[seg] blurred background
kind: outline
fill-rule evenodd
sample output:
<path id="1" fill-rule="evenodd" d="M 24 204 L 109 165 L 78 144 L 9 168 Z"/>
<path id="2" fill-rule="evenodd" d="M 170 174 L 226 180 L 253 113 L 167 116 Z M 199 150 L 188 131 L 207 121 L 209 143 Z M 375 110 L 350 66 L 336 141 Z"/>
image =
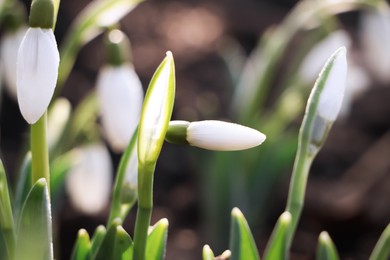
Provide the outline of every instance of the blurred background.
<path id="1" fill-rule="evenodd" d="M 345 105 L 329 136 L 328 140 L 313 165 L 309 179 L 305 206 L 292 248 L 291 259 L 313 259 L 318 235 L 326 229 L 334 241 L 342 259 L 367 259 L 381 233 L 390 220 L 390 50 L 390 15 L 386 8 L 378 23 L 372 10 L 361 8 L 357 10 L 346 5 L 324 13 L 315 21 L 305 23 L 305 16 L 314 9 L 301 7 L 300 15 L 292 15 L 300 4 L 296 1 L 282 0 L 233 0 L 193 1 L 149 0 L 141 3 L 120 21 L 120 27 L 131 40 L 133 64 L 145 91 L 154 72 L 167 50 L 171 50 L 175 58 L 177 91 L 172 119 L 191 121 L 217 119 L 243 123 L 267 134 L 267 141 L 261 146 L 248 151 L 220 153 L 165 143 L 155 173 L 153 223 L 162 218 L 169 218 L 168 246 L 165 259 L 200 259 L 203 245 L 208 243 L 217 255 L 228 248 L 230 212 L 233 207 L 240 207 L 247 219 L 262 254 L 275 223 L 285 206 L 296 147 L 297 136 L 307 97 L 321 66 L 332 52 L 342 44 L 348 47 L 350 64 Z M 0 121 L 1 133 L 0 138 L 1 154 L 11 182 L 15 182 L 28 140 L 28 128 L 20 113 L 16 102 L 6 91 L 2 91 Z M 82 227 L 92 234 L 98 224 L 106 224 L 109 207 L 93 215 L 86 214 L 73 206 L 64 190 L 53 215 L 57 259 L 68 259 L 78 231 Z M 75 107 L 95 88 L 97 76 L 106 59 L 101 34 L 81 48 L 74 67 L 60 92 Z M 91 2 L 86 0 L 61 1 L 55 33 L 59 47 L 70 26 L 82 9 Z M 135 212 L 133 208 L 124 225 L 129 234 L 133 234 Z M 121 155 L 109 150 L 115 169 Z M 299 17 L 303 26 L 296 30 L 293 22 Z M 252 85 L 259 86 L 260 92 L 253 90 Z"/>

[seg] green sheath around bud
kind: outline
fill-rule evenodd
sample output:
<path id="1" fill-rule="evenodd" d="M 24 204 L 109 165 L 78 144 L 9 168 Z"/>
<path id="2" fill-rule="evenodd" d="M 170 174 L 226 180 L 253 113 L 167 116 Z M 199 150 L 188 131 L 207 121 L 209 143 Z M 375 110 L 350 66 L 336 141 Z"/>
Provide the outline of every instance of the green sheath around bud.
<path id="1" fill-rule="evenodd" d="M 126 62 L 127 62 L 131 61 L 130 42 L 126 35 L 121 31 L 117 29 L 116 29 L 109 31 L 107 35 L 106 45 L 107 57 L 108 63 L 113 66 L 119 66 Z"/>
<path id="2" fill-rule="evenodd" d="M 165 137 L 165 140 L 171 143 L 176 144 L 189 144 L 186 138 L 187 138 L 187 128 L 189 127 L 190 123 L 191 122 L 183 121 L 171 121 L 169 124 L 168 130 Z"/>
<path id="3" fill-rule="evenodd" d="M 46 29 L 52 29 L 54 25 L 54 16 L 55 18 L 54 12 L 55 14 L 54 4 L 53 0 L 33 0 L 31 6 L 30 12 L 29 23 L 30 27 L 36 27 Z"/>

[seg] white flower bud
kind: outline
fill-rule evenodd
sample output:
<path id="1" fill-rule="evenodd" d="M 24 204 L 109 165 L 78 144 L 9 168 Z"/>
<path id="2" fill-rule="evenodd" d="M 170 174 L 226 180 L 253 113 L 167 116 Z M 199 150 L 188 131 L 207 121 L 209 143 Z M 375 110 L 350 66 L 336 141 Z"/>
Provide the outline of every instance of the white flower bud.
<path id="1" fill-rule="evenodd" d="M 341 108 L 345 89 L 346 83 L 347 71 L 346 48 L 341 46 L 330 59 L 334 58 L 334 59 L 330 68 L 329 71 L 323 70 L 320 74 L 328 73 L 325 84 L 319 99 L 317 111 L 318 115 L 326 120 L 331 122 L 335 121 Z M 318 77 L 321 78 L 321 75 Z"/>
<path id="2" fill-rule="evenodd" d="M 79 149 L 79 155 L 77 156 L 78 162 L 70 171 L 67 177 L 66 186 L 67 192 L 74 207 L 86 214 L 98 214 L 107 204 L 111 195 L 112 175 L 112 171 L 113 169 L 111 159 L 106 147 L 100 144 L 97 144 Z"/>
<path id="3" fill-rule="evenodd" d="M 210 150 L 229 151 L 248 149 L 260 145 L 266 138 L 266 136 L 257 130 L 244 126 L 233 123 L 225 122 L 222 121 L 206 120 L 207 121 L 191 122 L 187 129 L 187 140 L 190 145 Z"/>
<path id="4" fill-rule="evenodd" d="M 126 63 L 120 66 L 107 66 L 102 69 L 98 78 L 97 87 L 101 108 L 102 123 L 105 134 L 108 141 L 114 151 L 120 152 L 124 150 L 127 146 L 133 133 L 139 122 L 142 107 L 143 97 L 143 90 L 142 85 L 132 65 Z"/>
<path id="5" fill-rule="evenodd" d="M 17 66 L 17 59 L 19 47 L 26 33 L 27 29 L 26 27 L 22 26 L 17 31 L 13 32 L 7 33 L 3 36 L 0 49 L 0 53 L 5 82 L 6 89 L 9 95 L 16 100 L 17 100 L 16 74 Z"/>
<path id="6" fill-rule="evenodd" d="M 316 79 L 322 68 L 327 59 L 331 56 L 335 49 L 341 46 L 345 46 L 348 48 L 351 44 L 351 40 L 349 36 L 345 31 L 340 30 L 332 33 L 323 40 L 313 47 L 305 57 L 299 70 L 299 75 L 306 83 L 310 83 Z"/>
<path id="7" fill-rule="evenodd" d="M 19 107 L 22 114 L 26 121 L 30 124 L 34 124 L 45 112 L 53 96 L 58 74 L 59 60 L 59 54 L 55 38 L 52 29 L 29 28 L 20 46 L 17 61 L 17 92 Z"/>

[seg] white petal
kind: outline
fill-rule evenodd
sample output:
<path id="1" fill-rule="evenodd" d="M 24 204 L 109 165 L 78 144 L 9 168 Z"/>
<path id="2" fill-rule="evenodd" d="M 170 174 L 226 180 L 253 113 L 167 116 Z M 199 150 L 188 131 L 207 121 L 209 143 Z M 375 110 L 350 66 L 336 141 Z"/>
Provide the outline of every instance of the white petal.
<path id="1" fill-rule="evenodd" d="M 318 115 L 329 121 L 335 121 L 340 110 L 342 103 L 345 89 L 347 72 L 346 48 L 342 47 L 337 50 L 335 55 L 336 55 L 332 66 L 330 70 L 323 90 L 320 96 L 318 107 Z"/>
<path id="2" fill-rule="evenodd" d="M 17 100 L 16 74 L 17 66 L 17 59 L 19 47 L 26 33 L 27 29 L 26 27 L 21 27 L 15 32 L 5 34 L 3 37 L 0 51 L 1 59 L 3 66 L 6 89 L 9 95 L 16 100 Z"/>
<path id="3" fill-rule="evenodd" d="M 52 98 L 56 84 L 58 74 L 59 58 L 59 53 L 54 35 L 52 29 L 29 28 L 20 46 L 17 61 L 17 91 L 19 106 L 22 114 L 26 121 L 31 124 L 35 123 L 45 112 Z"/>
<path id="4" fill-rule="evenodd" d="M 112 175 L 112 165 L 110 156 L 105 146 L 99 144 L 81 148 L 77 157 L 80 161 L 76 166 L 72 168 L 67 177 L 66 188 L 72 204 L 79 210 L 87 214 L 98 214 L 107 204 L 111 195 Z"/>
<path id="5" fill-rule="evenodd" d="M 351 43 L 351 39 L 345 31 L 339 30 L 341 31 L 336 31 L 331 34 L 312 48 L 309 52 L 305 57 L 299 70 L 299 73 L 301 77 L 305 82 L 310 83 L 314 81 L 317 77 L 328 58 L 332 55 L 334 51 L 341 46 L 349 47 Z"/>
<path id="6" fill-rule="evenodd" d="M 251 148 L 261 144 L 266 138 L 266 136 L 257 130 L 237 124 L 219 121 L 209 120 L 207 121 L 191 122 L 187 130 L 187 140 L 191 145 L 206 149 L 225 151 L 231 151 Z"/>
<path id="7" fill-rule="evenodd" d="M 143 90 L 142 85 L 132 66 L 128 64 L 118 67 L 104 67 L 100 73 L 97 84 L 98 93 L 101 107 L 102 124 L 109 143 L 114 150 L 120 152 L 124 150 L 127 146 L 133 133 L 139 122 L 143 99 Z"/>

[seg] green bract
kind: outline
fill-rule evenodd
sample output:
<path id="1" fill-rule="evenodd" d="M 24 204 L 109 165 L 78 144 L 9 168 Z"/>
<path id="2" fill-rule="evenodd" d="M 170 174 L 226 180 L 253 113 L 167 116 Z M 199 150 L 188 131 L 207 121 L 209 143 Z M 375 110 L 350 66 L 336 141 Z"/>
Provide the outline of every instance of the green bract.
<path id="1" fill-rule="evenodd" d="M 29 21 L 30 27 L 37 27 L 47 29 L 49 29 L 53 28 L 55 19 L 55 9 L 53 0 L 33 0 L 31 6 Z"/>
<path id="2" fill-rule="evenodd" d="M 151 165 L 155 164 L 160 153 L 168 127 L 172 112 L 174 102 L 175 90 L 175 71 L 172 53 L 168 51 L 166 57 L 162 62 L 155 72 L 147 90 L 141 116 L 139 128 L 138 148 L 139 168 L 146 164 Z"/>

